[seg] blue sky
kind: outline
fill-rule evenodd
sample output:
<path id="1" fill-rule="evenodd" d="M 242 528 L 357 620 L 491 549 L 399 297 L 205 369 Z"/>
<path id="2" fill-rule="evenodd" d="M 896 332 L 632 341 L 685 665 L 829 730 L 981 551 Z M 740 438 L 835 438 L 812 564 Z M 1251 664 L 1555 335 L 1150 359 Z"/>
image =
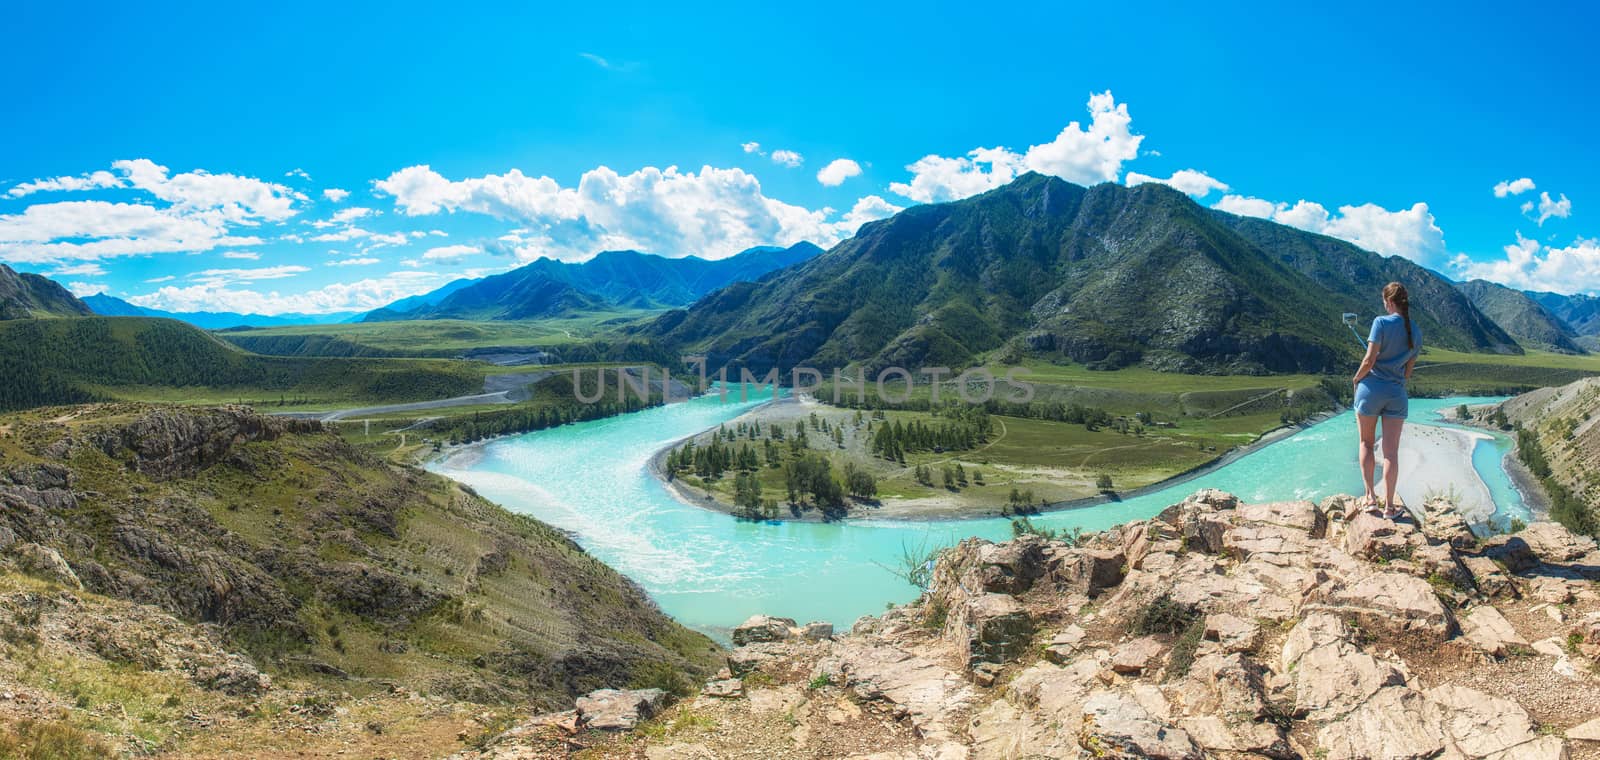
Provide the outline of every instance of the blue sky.
<path id="1" fill-rule="evenodd" d="M 534 5 L 281 3 L 255 10 L 225 4 L 73 6 L 27 2 L 7 6 L 7 110 L 0 137 L 0 262 L 155 307 L 268 312 L 362 310 L 466 276 L 502 270 L 542 255 L 578 260 L 606 248 L 632 247 L 668 255 L 724 256 L 753 244 L 838 241 L 862 222 L 912 204 L 968 196 L 1031 169 L 1079 182 L 1169 180 L 1207 205 L 1273 218 L 1418 260 L 1452 277 L 1483 276 L 1520 287 L 1600 292 L 1600 220 L 1594 144 L 1596 69 L 1586 36 L 1597 25 L 1593 10 L 1341 4 L 1333 10 L 1240 5 L 1109 7 L 937 4 Z"/>

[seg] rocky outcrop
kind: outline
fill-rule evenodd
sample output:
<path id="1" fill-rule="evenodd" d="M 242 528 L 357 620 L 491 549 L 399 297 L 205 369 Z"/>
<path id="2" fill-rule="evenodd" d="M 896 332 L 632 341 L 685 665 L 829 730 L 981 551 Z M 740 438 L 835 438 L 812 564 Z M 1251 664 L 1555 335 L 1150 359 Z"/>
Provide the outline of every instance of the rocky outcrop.
<path id="1" fill-rule="evenodd" d="M 1021 758 L 1563 758 L 1569 750 L 1556 728 L 1567 726 L 1579 737 L 1599 700 L 1600 600 L 1572 568 L 1592 552 L 1584 540 L 1542 523 L 1509 537 L 1480 541 L 1445 502 L 1429 501 L 1422 521 L 1387 522 L 1350 508 L 1350 499 L 1246 505 L 1221 492 L 1203 491 L 1151 519 L 1071 542 L 1027 536 L 998 544 L 971 538 L 943 554 L 920 601 L 856 623 L 848 635 L 809 642 L 794 635 L 794 621 L 753 618 L 735 636 L 748 643 L 729 652 L 727 675 L 740 676 L 736 690 L 717 680 L 686 711 L 726 717 L 745 726 L 760 724 L 764 704 L 783 705 L 790 745 L 762 756 L 1014 760 Z M 825 753 L 818 737 L 836 731 L 821 716 L 839 714 L 828 702 L 839 692 L 881 719 L 856 752 Z M 646 757 L 737 757 L 749 736 L 719 729 L 700 735 L 687 754 L 650 744 Z M 1564 713 L 1552 709 L 1547 678 L 1562 682 Z M 1568 599 L 1560 608 L 1537 599 L 1539 591 Z"/>
<path id="2" fill-rule="evenodd" d="M 320 421 L 260 415 L 247 407 L 225 406 L 205 410 L 156 408 L 126 423 L 97 430 L 90 435 L 91 442 L 108 456 L 121 459 L 127 451 L 131 456 L 131 466 L 152 479 L 163 480 L 190 475 L 223 459 L 238 445 L 255 441 L 274 440 L 286 434 L 319 432 L 324 429 Z"/>

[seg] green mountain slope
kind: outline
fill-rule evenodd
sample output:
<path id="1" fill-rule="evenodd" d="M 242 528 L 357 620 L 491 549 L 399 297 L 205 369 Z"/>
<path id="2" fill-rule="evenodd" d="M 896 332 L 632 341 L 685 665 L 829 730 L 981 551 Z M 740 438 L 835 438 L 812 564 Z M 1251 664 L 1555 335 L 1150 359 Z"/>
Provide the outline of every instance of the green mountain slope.
<path id="1" fill-rule="evenodd" d="M 482 392 L 482 373 L 463 363 L 441 360 L 354 359 L 267 357 L 244 352 L 190 325 L 171 320 L 135 317 L 78 317 L 0 321 L 0 410 L 122 397 L 144 387 L 238 389 L 322 398 L 424 400 Z"/>
<path id="2" fill-rule="evenodd" d="M 955 203 L 913 207 L 887 220 L 871 223 L 826 254 L 753 283 L 736 284 L 710 295 L 690 308 L 662 315 L 642 332 L 708 355 L 712 364 L 758 369 L 798 366 L 963 366 L 984 355 L 1062 357 L 1101 368 L 1139 364 L 1163 370 L 1194 372 L 1325 372 L 1354 361 L 1360 349 L 1339 320 L 1342 311 L 1371 311 L 1378 289 L 1367 284 L 1375 278 L 1400 279 L 1438 300 L 1418 311 L 1433 344 L 1465 350 L 1521 350 L 1441 278 L 1425 269 L 1345 246 L 1332 255 L 1363 268 L 1360 272 L 1317 272 L 1312 260 L 1330 239 L 1262 222 L 1293 246 L 1279 246 L 1248 221 L 1204 209 L 1182 194 L 1161 185 L 1083 187 L 1031 173 L 1004 187 Z"/>
<path id="3" fill-rule="evenodd" d="M 40 317 L 82 316 L 93 314 L 91 309 L 59 284 L 43 276 L 31 273 L 19 273 L 0 262 L 0 320 L 7 320 Z"/>
<path id="4" fill-rule="evenodd" d="M 1522 344 L 1562 353 L 1585 353 L 1575 342 L 1576 335 L 1569 326 L 1526 293 L 1484 280 L 1474 280 L 1457 284 L 1457 289 L 1467 296 L 1477 308 Z"/>
<path id="5" fill-rule="evenodd" d="M 0 527 L 11 543 L 34 545 L 30 555 L 56 554 L 89 592 L 161 608 L 187 622 L 214 625 L 226 647 L 251 657 L 224 677 L 196 673 L 195 680 L 217 688 L 258 691 L 254 668 L 347 691 L 388 691 L 388 684 L 447 699 L 487 702 L 514 700 L 535 708 L 557 709 L 588 689 L 690 681 L 683 674 L 708 675 L 716 649 L 710 641 L 671 622 L 640 589 L 549 525 L 507 512 L 452 481 L 376 458 L 312 422 L 260 416 L 243 407 L 188 408 L 109 405 L 0 416 Z M 160 658 L 129 657 L 125 673 L 131 678 Z M 136 642 L 148 631 L 119 637 Z"/>
<path id="6" fill-rule="evenodd" d="M 1325 290 L 1326 308 L 1358 313 L 1364 327 L 1382 311 L 1381 289 L 1390 281 L 1406 284 L 1412 306 L 1412 315 L 1422 329 L 1426 345 L 1461 351 L 1518 354 L 1523 352 L 1514 339 L 1479 310 L 1445 278 L 1401 256 L 1384 257 L 1340 240 L 1259 219 L 1212 211 L 1214 215 L 1262 251 L 1305 274 Z"/>

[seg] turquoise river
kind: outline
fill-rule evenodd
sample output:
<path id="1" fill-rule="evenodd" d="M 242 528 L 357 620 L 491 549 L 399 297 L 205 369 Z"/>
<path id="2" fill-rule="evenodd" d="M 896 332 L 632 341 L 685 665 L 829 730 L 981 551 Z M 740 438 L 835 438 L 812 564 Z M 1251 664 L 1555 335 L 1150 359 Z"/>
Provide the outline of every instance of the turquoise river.
<path id="1" fill-rule="evenodd" d="M 736 417 L 759 402 L 726 401 L 710 395 L 683 403 L 486 442 L 434 461 L 429 469 L 469 485 L 495 502 L 569 531 L 589 552 L 639 583 L 665 611 L 683 623 L 725 641 L 729 629 L 752 614 L 763 613 L 848 626 L 858 617 L 916 597 L 916 590 L 886 568 L 899 566 L 907 548 L 947 545 L 972 534 L 996 540 L 1011 536 L 1010 522 L 1000 517 L 918 522 L 866 518 L 837 523 L 744 521 L 680 502 L 649 471 L 648 460 L 665 445 Z M 1201 487 L 1222 488 L 1248 500 L 1315 499 L 1337 493 L 1359 493 L 1360 479 L 1354 466 L 1355 427 L 1348 411 L 1274 442 L 1190 481 L 1123 501 L 1049 513 L 1033 519 L 1042 526 L 1097 530 L 1152 516 Z M 1478 442 L 1472 460 L 1495 500 L 1498 521 L 1528 514 L 1500 463 L 1511 443 L 1500 436 Z M 1437 424 L 1439 410 L 1495 399 L 1413 399 L 1411 422 Z"/>

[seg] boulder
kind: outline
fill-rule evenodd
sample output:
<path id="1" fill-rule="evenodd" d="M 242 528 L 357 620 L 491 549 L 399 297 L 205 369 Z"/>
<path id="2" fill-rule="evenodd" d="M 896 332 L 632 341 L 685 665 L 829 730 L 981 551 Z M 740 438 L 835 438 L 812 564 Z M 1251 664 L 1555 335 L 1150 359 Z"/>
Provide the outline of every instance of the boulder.
<path id="1" fill-rule="evenodd" d="M 219 691 L 234 696 L 251 696 L 261 694 L 271 688 L 271 678 L 240 657 L 230 656 L 220 663 L 197 667 L 193 674 L 193 680 L 202 687 Z"/>
<path id="2" fill-rule="evenodd" d="M 1475 690 L 1451 684 L 1444 684 L 1423 692 L 1427 698 L 1442 708 L 1443 726 L 1449 745 L 1464 757 L 1503 757 L 1535 759 L 1541 756 L 1541 738 L 1527 712 L 1516 702 L 1491 696 Z"/>
<path id="3" fill-rule="evenodd" d="M 1325 726 L 1317 733 L 1318 757 L 1328 760 L 1369 760 L 1373 758 L 1414 759 L 1432 758 L 1445 754 L 1447 743 L 1441 707 L 1416 690 L 1402 686 L 1391 686 L 1381 690 L 1345 716 Z"/>
<path id="4" fill-rule="evenodd" d="M 1479 592 L 1493 599 L 1514 599 L 1519 597 L 1517 586 L 1510 575 L 1492 559 L 1482 556 L 1467 556 L 1460 560 L 1472 577 L 1473 584 Z"/>
<path id="5" fill-rule="evenodd" d="M 1422 531 L 1429 539 L 1448 545 L 1458 551 L 1464 552 L 1476 550 L 1478 539 L 1462 516 L 1448 500 L 1436 498 L 1424 501 Z"/>
<path id="6" fill-rule="evenodd" d="M 709 697 L 718 698 L 736 698 L 743 695 L 743 685 L 742 680 L 734 678 L 709 681 L 702 689 L 702 694 Z"/>
<path id="7" fill-rule="evenodd" d="M 1481 605 L 1475 608 L 1464 617 L 1462 626 L 1464 637 L 1476 647 L 1495 657 L 1505 657 L 1520 649 L 1528 649 L 1530 645 L 1528 641 L 1518 634 L 1512 626 L 1496 608 L 1490 605 Z"/>
<path id="8" fill-rule="evenodd" d="M 589 728 L 600 730 L 632 730 L 638 723 L 655 715 L 666 703 L 666 693 L 658 689 L 622 690 L 600 689 L 576 699 L 575 706 L 582 724 Z"/>
<path id="9" fill-rule="evenodd" d="M 1120 645 L 1113 650 L 1111 658 L 1111 667 L 1114 672 L 1133 675 L 1146 674 L 1160 667 L 1166 647 L 1155 637 L 1146 636 L 1131 640 Z"/>
<path id="10" fill-rule="evenodd" d="M 1593 659 L 1600 659 L 1600 612 L 1590 612 L 1571 627 L 1568 636 L 1569 641 L 1574 642 L 1580 654 Z"/>
<path id="11" fill-rule="evenodd" d="M 1441 642 L 1449 638 L 1455 629 L 1455 622 L 1449 610 L 1443 606 L 1430 584 L 1420 578 L 1400 573 L 1387 572 L 1368 575 L 1348 585 L 1337 585 L 1328 596 L 1328 603 L 1347 617 L 1353 616 L 1365 630 L 1400 635 L 1419 636 L 1426 640 Z"/>
<path id="12" fill-rule="evenodd" d="M 1083 705 L 1082 727 L 1079 736 L 1079 746 L 1095 757 L 1123 759 L 1180 760 L 1200 760 L 1203 754 L 1184 730 L 1164 723 L 1149 714 L 1139 701 L 1121 693 L 1101 691 L 1090 695 Z"/>
<path id="13" fill-rule="evenodd" d="M 818 641 L 832 639 L 834 635 L 834 628 L 831 623 L 816 621 L 812 621 L 801 628 L 799 633 L 800 637 L 810 641 Z"/>
<path id="14" fill-rule="evenodd" d="M 1044 575 L 1044 539 L 1033 535 L 1025 535 L 1004 543 L 980 545 L 973 554 L 973 566 L 970 570 L 973 576 L 973 585 L 988 592 L 1019 594 L 1029 590 L 1035 581 Z"/>
<path id="15" fill-rule="evenodd" d="M 965 656 L 969 667 L 980 662 L 1004 663 L 1016 658 L 1026 651 L 1033 633 L 1033 621 L 1026 609 L 1012 596 L 996 593 L 989 593 L 969 599 L 949 615 L 945 634 L 957 644 L 959 652 Z"/>
<path id="16" fill-rule="evenodd" d="M 1292 529 L 1300 532 L 1311 538 L 1321 538 L 1325 536 L 1328 526 L 1327 515 L 1314 504 L 1308 501 L 1291 501 L 1241 505 L 1237 507 L 1237 518 L 1241 523 L 1268 525 Z"/>
<path id="17" fill-rule="evenodd" d="M 786 654 L 783 645 L 778 643 L 757 643 L 737 647 L 729 652 L 727 656 L 728 669 L 733 676 L 739 677 L 757 671 L 766 663 L 776 660 Z"/>
<path id="18" fill-rule="evenodd" d="M 1370 561 L 1391 560 L 1409 556 L 1415 547 L 1410 538 L 1416 529 L 1406 523 L 1399 523 L 1387 520 L 1363 511 L 1355 515 L 1347 524 L 1343 542 L 1344 550 L 1353 556 Z"/>
<path id="19" fill-rule="evenodd" d="M 1511 573 L 1520 573 L 1537 567 L 1540 563 L 1540 559 L 1532 549 L 1530 545 L 1521 535 L 1498 535 L 1485 539 L 1480 550 L 1482 556 L 1495 560 Z"/>
<path id="20" fill-rule="evenodd" d="M 1290 631 L 1283 643 L 1278 671 L 1292 675 L 1291 689 L 1297 709 L 1317 717 L 1332 717 L 1343 713 L 1362 703 L 1383 688 L 1405 684 L 1405 675 L 1400 669 L 1361 650 L 1354 643 L 1354 632 L 1337 616 L 1323 612 L 1310 613 Z"/>
<path id="21" fill-rule="evenodd" d="M 1563 564 L 1579 560 L 1597 549 L 1595 540 L 1588 537 L 1575 535 L 1559 523 L 1551 522 L 1534 522 L 1514 536 L 1525 542 L 1531 552 L 1541 561 L 1548 564 Z"/>
<path id="22" fill-rule="evenodd" d="M 1076 624 L 1071 624 L 1065 629 L 1051 638 L 1050 642 L 1045 646 L 1043 655 L 1046 660 L 1058 664 L 1065 664 L 1079 651 L 1086 636 L 1086 632 Z"/>
<path id="23" fill-rule="evenodd" d="M 1204 637 L 1209 640 L 1218 642 L 1225 653 L 1242 652 L 1254 652 L 1260 645 L 1262 637 L 1261 627 L 1253 621 L 1243 619 L 1227 613 L 1214 613 L 1206 616 L 1204 624 Z"/>
<path id="24" fill-rule="evenodd" d="M 22 571 L 33 576 L 81 590 L 83 585 L 74 571 L 56 549 L 38 544 L 25 542 L 13 545 L 10 552 L 16 560 L 18 568 Z"/>
<path id="25" fill-rule="evenodd" d="M 1126 572 L 1125 559 L 1121 551 L 1114 549 L 1098 549 L 1082 552 L 1082 577 L 1085 584 L 1085 591 L 1091 598 L 1096 596 L 1102 591 L 1120 584 Z"/>
<path id="26" fill-rule="evenodd" d="M 796 625 L 794 620 L 786 618 L 777 618 L 764 615 L 755 615 L 732 630 L 732 642 L 737 647 L 752 643 L 760 643 L 781 641 L 790 638 Z"/>
<path id="27" fill-rule="evenodd" d="M 1600 743 L 1600 718 L 1596 718 L 1567 730 L 1564 734 L 1570 739 Z"/>

